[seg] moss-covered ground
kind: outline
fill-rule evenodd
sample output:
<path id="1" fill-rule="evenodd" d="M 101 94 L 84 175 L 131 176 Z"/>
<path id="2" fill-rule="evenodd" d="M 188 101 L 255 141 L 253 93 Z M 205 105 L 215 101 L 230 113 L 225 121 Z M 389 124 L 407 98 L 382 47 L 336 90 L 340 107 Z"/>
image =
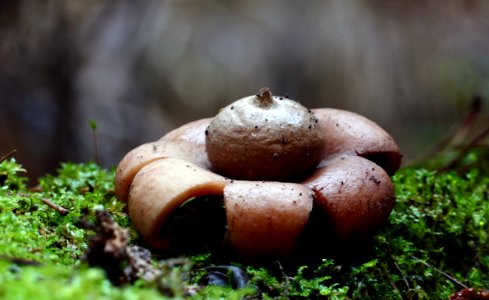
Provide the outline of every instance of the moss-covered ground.
<path id="1" fill-rule="evenodd" d="M 435 160 L 423 165 L 401 168 L 393 178 L 397 198 L 394 210 L 385 226 L 373 237 L 354 244 L 332 245 L 333 250 L 305 259 L 298 258 L 292 261 L 249 263 L 225 259 L 207 251 L 190 255 L 185 253 L 177 260 L 154 255 L 152 260 L 155 267 L 161 271 L 161 275 L 151 281 L 138 280 L 132 284 L 116 286 L 107 278 L 103 270 L 88 266 L 83 259 L 88 246 L 87 237 L 94 234 L 80 226 L 80 220 L 95 222 L 94 210 L 106 210 L 122 226 L 130 229 L 130 243 L 143 245 L 133 230 L 121 204 L 114 198 L 113 187 L 114 171 L 101 169 L 94 163 L 79 164 L 63 163 L 56 174 L 43 177 L 36 188 L 26 187 L 25 170 L 11 158 L 0 163 L 0 299 L 141 299 L 182 298 L 232 299 L 249 298 L 280 299 L 448 299 L 451 294 L 467 287 L 489 289 L 489 150 L 475 149 L 467 154 L 448 170 L 439 171 L 450 158 Z M 221 278 L 220 286 L 208 282 L 216 282 L 216 278 Z M 328 243 L 328 236 L 317 238 Z"/>

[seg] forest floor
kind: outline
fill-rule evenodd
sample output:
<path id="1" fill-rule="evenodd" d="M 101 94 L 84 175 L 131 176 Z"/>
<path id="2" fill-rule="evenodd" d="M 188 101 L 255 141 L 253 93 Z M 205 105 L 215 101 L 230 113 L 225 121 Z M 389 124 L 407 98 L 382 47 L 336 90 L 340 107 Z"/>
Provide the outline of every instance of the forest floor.
<path id="1" fill-rule="evenodd" d="M 36 187 L 28 187 L 25 171 L 13 158 L 4 158 L 0 165 L 0 299 L 156 299 L 167 298 L 280 299 L 450 299 L 489 299 L 489 175 L 489 149 L 473 147 L 470 151 L 448 150 L 421 164 L 402 168 L 392 178 L 395 186 L 396 204 L 385 226 L 370 238 L 352 243 L 340 243 L 326 236 L 318 238 L 326 250 L 322 253 L 295 260 L 252 263 L 227 258 L 208 250 L 184 253 L 173 257 L 166 257 L 148 252 L 132 227 L 124 210 L 124 205 L 116 200 L 113 187 L 114 170 L 104 170 L 92 162 L 83 164 L 63 163 L 57 173 L 44 176 Z"/>

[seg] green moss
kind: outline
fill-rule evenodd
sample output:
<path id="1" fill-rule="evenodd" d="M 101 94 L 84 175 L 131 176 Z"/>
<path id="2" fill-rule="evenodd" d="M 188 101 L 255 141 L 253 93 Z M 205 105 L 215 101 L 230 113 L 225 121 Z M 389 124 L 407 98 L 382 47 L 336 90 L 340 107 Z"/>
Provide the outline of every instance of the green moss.
<path id="1" fill-rule="evenodd" d="M 4 261 L 0 261 L 0 298 L 5 299 L 27 299 L 46 300 L 69 299 L 139 299 L 143 300 L 158 299 L 163 299 L 156 289 L 145 289 L 134 286 L 119 288 L 114 288 L 106 278 L 103 272 L 97 269 L 90 269 L 85 267 L 79 268 L 74 268 L 52 264 L 34 267 L 18 267 Z"/>
<path id="2" fill-rule="evenodd" d="M 489 151 L 480 149 L 469 153 L 447 172 L 436 171 L 447 159 L 438 159 L 421 166 L 403 168 L 393 177 L 397 198 L 394 210 L 385 226 L 374 237 L 355 244 L 332 245 L 332 250 L 319 257 L 299 258 L 289 261 L 254 264 L 246 264 L 229 261 L 213 253 L 204 252 L 190 255 L 191 266 L 184 268 L 172 267 L 156 257 L 153 263 L 163 269 L 167 268 L 162 277 L 151 283 L 139 281 L 133 286 L 113 287 L 100 269 L 88 268 L 81 260 L 87 247 L 87 232 L 76 225 L 82 217 L 93 221 L 93 211 L 100 208 L 109 211 L 120 225 L 130 228 L 130 224 L 121 204 L 114 198 L 113 187 L 114 170 L 102 170 L 95 163 L 79 164 L 62 164 L 56 175 L 48 175 L 39 180 L 39 187 L 32 190 L 26 187 L 25 171 L 12 159 L 0 163 L 0 280 L 0 299 L 155 299 L 165 295 L 182 296 L 191 294 L 193 299 L 236 299 L 259 295 L 265 299 L 308 299 L 313 298 L 342 299 L 447 299 L 450 294 L 466 286 L 489 289 L 489 158 Z M 249 281 L 247 287 L 236 289 L 207 285 L 208 267 L 221 264 L 233 264 L 246 271 Z M 47 205 L 45 199 L 68 210 L 64 215 Z M 132 228 L 131 243 L 142 243 Z"/>
<path id="3" fill-rule="evenodd" d="M 0 163 L 0 174 L 6 174 L 7 178 L 0 190 L 0 239 L 3 243 L 0 247 L 0 254 L 9 257 L 32 260 L 47 263 L 70 265 L 77 263 L 86 249 L 86 234 L 84 230 L 76 226 L 78 221 L 95 209 L 106 209 L 115 215 L 121 223 L 127 225 L 128 221 L 122 212 L 122 205 L 114 200 L 113 193 L 113 171 L 109 172 L 100 169 L 93 163 L 79 165 L 71 164 L 62 164 L 57 177 L 49 175 L 40 180 L 39 187 L 33 191 L 26 188 L 22 170 L 13 160 Z M 44 203 L 45 199 L 68 210 L 68 215 L 63 215 Z"/>

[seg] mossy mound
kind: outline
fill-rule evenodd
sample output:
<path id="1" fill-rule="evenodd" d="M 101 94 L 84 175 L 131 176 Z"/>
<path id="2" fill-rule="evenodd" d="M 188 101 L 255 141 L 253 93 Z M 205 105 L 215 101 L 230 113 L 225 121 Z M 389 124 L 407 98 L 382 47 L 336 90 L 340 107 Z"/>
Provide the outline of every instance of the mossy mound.
<path id="1" fill-rule="evenodd" d="M 307 259 L 298 258 L 290 261 L 250 264 L 235 262 L 213 253 L 205 252 L 170 259 L 154 255 L 151 262 L 162 274 L 150 282 L 141 279 L 123 286 L 114 286 L 101 269 L 90 267 L 83 260 L 92 232 L 81 227 L 80 221 L 95 222 L 95 210 L 107 211 L 120 226 L 129 228 L 129 243 L 144 246 L 131 227 L 122 205 L 114 198 L 113 187 L 114 170 L 103 170 L 93 163 L 81 164 L 63 163 L 57 174 L 39 179 L 39 186 L 33 189 L 26 186 L 25 171 L 12 159 L 0 162 L 0 299 L 159 299 L 163 297 L 216 298 L 237 299 L 245 297 L 271 299 L 305 299 L 323 297 L 329 299 L 448 299 L 451 294 L 466 287 L 489 289 L 489 150 L 479 149 L 470 152 L 448 171 L 438 171 L 445 160 L 433 161 L 423 166 L 403 168 L 393 177 L 397 198 L 394 210 L 384 228 L 371 238 L 356 244 L 335 246 L 324 254 Z"/>

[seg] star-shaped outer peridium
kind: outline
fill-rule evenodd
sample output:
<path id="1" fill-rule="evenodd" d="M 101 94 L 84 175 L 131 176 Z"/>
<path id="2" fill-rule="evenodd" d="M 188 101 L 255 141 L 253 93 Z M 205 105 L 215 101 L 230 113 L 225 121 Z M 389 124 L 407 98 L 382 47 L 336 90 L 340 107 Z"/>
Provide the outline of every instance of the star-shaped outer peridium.
<path id="1" fill-rule="evenodd" d="M 117 198 L 128 205 L 129 216 L 144 241 L 154 249 L 164 251 L 172 246 L 171 236 L 165 233 L 165 227 L 174 212 L 189 199 L 210 196 L 222 196 L 227 220 L 225 244 L 244 257 L 277 259 L 290 256 L 305 226 L 313 209 L 319 209 L 331 222 L 334 230 L 340 239 L 346 240 L 354 233 L 370 234 L 376 231 L 388 217 L 394 204 L 394 190 L 390 177 L 401 165 L 401 156 L 399 147 L 388 133 L 372 121 L 355 113 L 335 109 L 322 108 L 313 110 L 326 136 L 326 148 L 323 159 L 315 170 L 301 182 L 244 181 L 226 178 L 213 171 L 205 150 L 205 131 L 212 119 L 208 118 L 188 123 L 168 133 L 157 141 L 144 144 L 130 151 L 121 161 L 116 171 L 115 190 Z"/>

